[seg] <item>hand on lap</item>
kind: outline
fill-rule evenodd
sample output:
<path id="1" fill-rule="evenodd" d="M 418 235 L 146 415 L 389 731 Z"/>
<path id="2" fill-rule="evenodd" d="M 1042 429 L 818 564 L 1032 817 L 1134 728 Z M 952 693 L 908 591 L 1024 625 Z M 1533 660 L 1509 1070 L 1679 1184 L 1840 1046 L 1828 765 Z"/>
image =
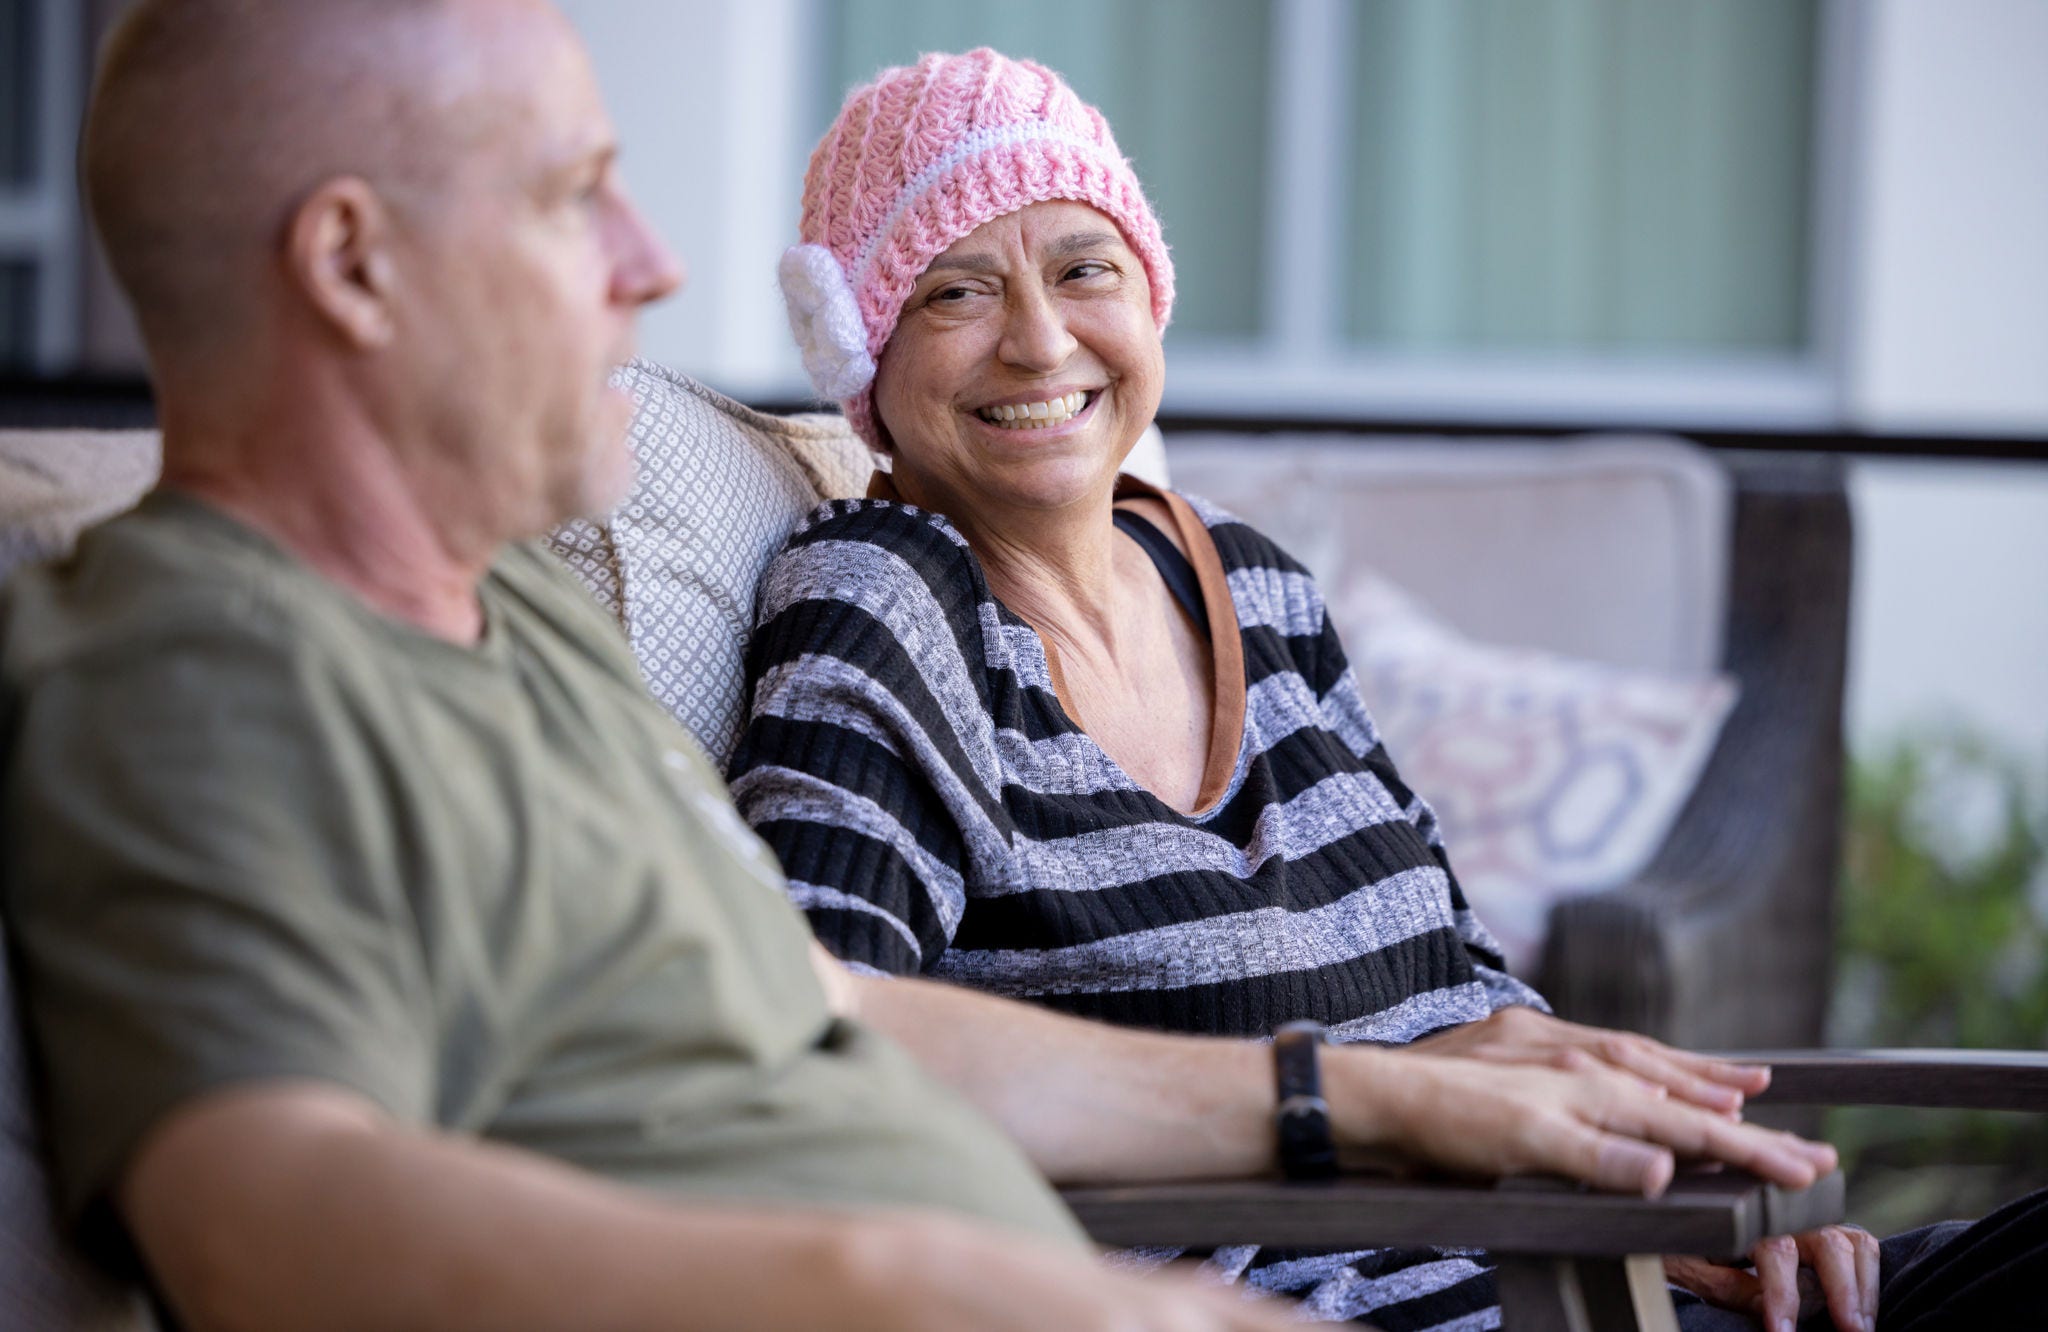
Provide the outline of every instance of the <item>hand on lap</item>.
<path id="1" fill-rule="evenodd" d="M 1667 1257 L 1666 1273 L 1673 1282 L 1717 1306 L 1752 1315 L 1770 1332 L 1792 1332 L 1801 1318 L 1825 1305 L 1838 1332 L 1869 1332 L 1877 1325 L 1879 1248 L 1877 1238 L 1856 1226 L 1836 1225 L 1794 1235 L 1773 1236 L 1759 1243 L 1750 1255 L 1755 1271 L 1722 1266 L 1694 1257 Z"/>

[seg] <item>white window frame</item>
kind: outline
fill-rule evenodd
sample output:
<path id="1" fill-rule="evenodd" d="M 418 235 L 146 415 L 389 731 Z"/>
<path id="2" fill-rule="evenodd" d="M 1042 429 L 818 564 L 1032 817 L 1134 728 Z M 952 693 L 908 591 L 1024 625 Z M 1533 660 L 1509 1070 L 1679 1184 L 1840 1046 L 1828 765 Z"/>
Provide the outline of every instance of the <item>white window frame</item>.
<path id="1" fill-rule="evenodd" d="M 37 129 L 35 177 L 25 185 L 0 184 L 0 263 L 28 262 L 36 278 L 36 314 L 29 369 L 51 373 L 70 366 L 79 351 L 82 307 L 80 220 L 74 176 L 74 133 L 83 96 L 83 20 L 71 0 L 29 0 L 37 37 L 38 95 L 34 111 Z"/>

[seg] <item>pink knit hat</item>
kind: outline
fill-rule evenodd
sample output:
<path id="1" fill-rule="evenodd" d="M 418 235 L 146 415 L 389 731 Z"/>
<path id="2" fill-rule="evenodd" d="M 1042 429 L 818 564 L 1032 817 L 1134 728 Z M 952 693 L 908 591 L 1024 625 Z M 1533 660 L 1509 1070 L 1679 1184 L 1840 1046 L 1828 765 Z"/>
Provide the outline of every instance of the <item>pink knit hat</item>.
<path id="1" fill-rule="evenodd" d="M 812 156 L 806 176 L 799 244 L 785 253 L 779 271 L 791 325 L 819 396 L 840 401 L 851 425 L 871 446 L 881 446 L 871 395 L 875 365 L 915 284 L 934 258 L 982 224 L 1040 201 L 1065 199 L 1088 203 L 1114 221 L 1147 268 L 1155 323 L 1165 329 L 1174 293 L 1172 265 L 1160 226 L 1102 116 L 1046 68 L 983 48 L 961 55 L 926 55 L 914 66 L 892 68 L 850 95 Z"/>

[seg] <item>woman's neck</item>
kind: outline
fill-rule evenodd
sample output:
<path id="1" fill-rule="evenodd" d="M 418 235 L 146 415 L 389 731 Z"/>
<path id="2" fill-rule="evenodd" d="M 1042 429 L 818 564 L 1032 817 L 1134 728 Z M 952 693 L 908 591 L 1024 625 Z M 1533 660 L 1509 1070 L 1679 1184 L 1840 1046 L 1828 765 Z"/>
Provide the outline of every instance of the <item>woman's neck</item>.
<path id="1" fill-rule="evenodd" d="M 1110 513 L 1113 497 L 1109 492 L 1054 509 L 990 514 L 968 505 L 939 502 L 921 494 L 914 480 L 905 476 L 892 484 L 905 501 L 945 513 L 975 553 L 996 598 L 1063 649 L 1115 655 L 1119 627 L 1128 624 L 1127 579 L 1119 579 L 1117 541 Z"/>

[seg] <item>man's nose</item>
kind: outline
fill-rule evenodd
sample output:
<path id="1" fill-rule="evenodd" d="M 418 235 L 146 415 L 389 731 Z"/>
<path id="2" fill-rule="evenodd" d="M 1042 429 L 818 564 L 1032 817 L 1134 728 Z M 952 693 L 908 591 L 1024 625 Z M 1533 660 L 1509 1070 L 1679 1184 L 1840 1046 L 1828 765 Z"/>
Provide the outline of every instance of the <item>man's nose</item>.
<path id="1" fill-rule="evenodd" d="M 687 280 L 686 267 L 661 239 L 631 197 L 622 194 L 621 245 L 614 271 L 614 296 L 622 302 L 638 305 L 657 301 L 679 290 Z"/>

